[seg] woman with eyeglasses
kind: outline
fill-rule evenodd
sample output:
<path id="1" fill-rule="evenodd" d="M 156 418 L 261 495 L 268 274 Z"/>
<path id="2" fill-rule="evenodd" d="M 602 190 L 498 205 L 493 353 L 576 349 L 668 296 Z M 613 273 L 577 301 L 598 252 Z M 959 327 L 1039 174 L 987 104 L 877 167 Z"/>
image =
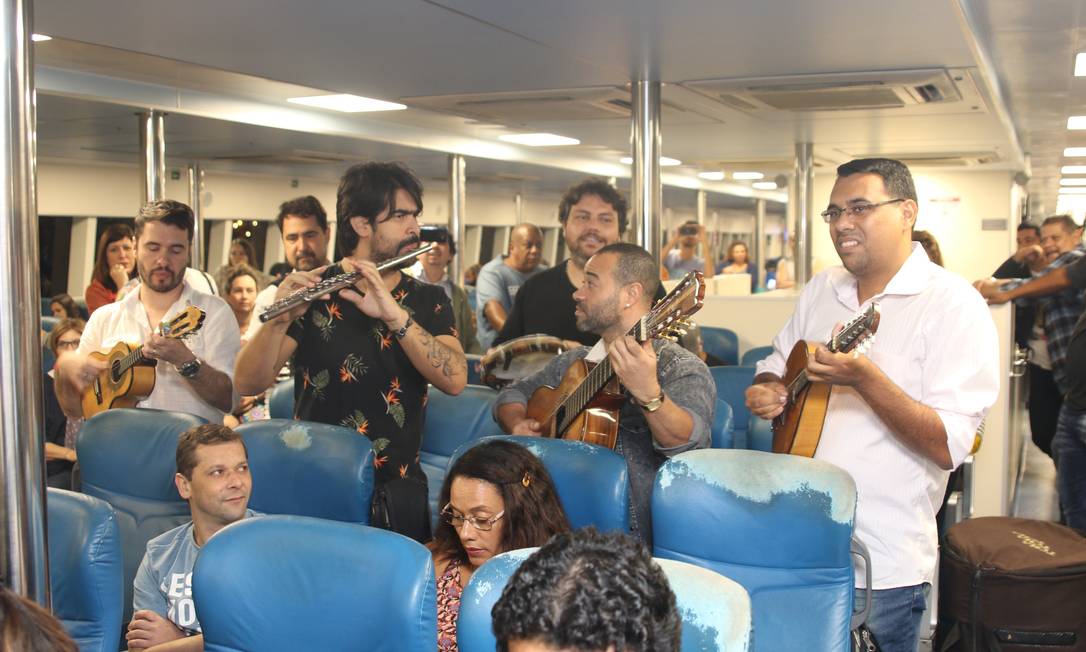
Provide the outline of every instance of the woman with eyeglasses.
<path id="1" fill-rule="evenodd" d="M 550 477 L 540 461 L 522 445 L 502 440 L 491 440 L 473 447 L 457 460 L 447 474 L 440 494 L 441 514 L 434 538 L 428 546 L 433 554 L 437 583 L 438 649 L 443 652 L 457 651 L 456 628 L 461 593 L 476 569 L 493 556 L 511 550 L 540 546 L 555 534 L 570 531 L 570 526 Z"/>
<path id="2" fill-rule="evenodd" d="M 43 389 L 45 428 L 45 454 L 48 486 L 66 489 L 73 489 L 72 472 L 76 460 L 75 437 L 84 420 L 69 420 L 62 411 L 56 396 L 53 378 L 54 371 L 51 370 L 43 376 Z M 46 344 L 57 359 L 63 354 L 77 349 L 85 324 L 82 319 L 64 319 L 57 324 L 49 334 Z"/>

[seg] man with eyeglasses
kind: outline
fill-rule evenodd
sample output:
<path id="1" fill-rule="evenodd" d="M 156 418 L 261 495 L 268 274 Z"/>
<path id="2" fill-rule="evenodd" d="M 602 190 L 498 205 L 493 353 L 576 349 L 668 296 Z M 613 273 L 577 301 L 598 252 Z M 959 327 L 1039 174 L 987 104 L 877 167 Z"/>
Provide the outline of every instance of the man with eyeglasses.
<path id="1" fill-rule="evenodd" d="M 884 651 L 914 652 L 937 555 L 936 513 L 942 501 L 949 473 L 970 453 L 977 427 L 997 396 L 999 387 L 997 334 L 985 303 L 965 280 L 930 262 L 919 243 L 910 242 L 919 206 L 911 174 L 901 162 L 887 159 L 861 159 L 840 165 L 827 209 L 822 213 L 843 266 L 831 268 L 814 277 L 803 290 L 791 319 L 774 340 L 774 353 L 757 365 L 755 384 L 746 391 L 747 406 L 760 417 L 771 420 L 788 406 L 783 383 L 787 355 L 798 341 L 826 342 L 837 326 L 876 301 L 882 309 L 877 338 L 867 355 L 832 353 L 820 343 L 805 370 L 810 380 L 834 385 L 815 458 L 830 462 L 851 473 L 858 491 L 855 534 L 870 550 L 873 595 L 868 625 Z M 864 584 L 862 566 L 856 573 L 858 586 Z"/>

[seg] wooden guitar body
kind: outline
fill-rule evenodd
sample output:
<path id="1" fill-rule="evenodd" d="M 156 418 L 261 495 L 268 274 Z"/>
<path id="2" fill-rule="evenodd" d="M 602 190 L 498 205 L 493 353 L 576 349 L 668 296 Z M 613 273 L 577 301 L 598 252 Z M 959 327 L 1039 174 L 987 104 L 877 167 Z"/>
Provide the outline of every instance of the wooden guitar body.
<path id="1" fill-rule="evenodd" d="M 84 417 L 88 418 L 108 409 L 123 407 L 129 408 L 135 407 L 138 402 L 147 398 L 153 391 L 156 379 L 155 360 L 146 360 L 119 374 L 115 373 L 120 367 L 120 360 L 133 353 L 135 347 L 120 341 L 108 353 L 92 352 L 88 357 L 108 362 L 109 368 L 99 374 L 83 394 L 82 403 Z"/>
<path id="2" fill-rule="evenodd" d="M 534 392 L 527 406 L 527 416 L 542 424 L 542 436 L 582 441 L 614 449 L 618 432 L 618 414 L 625 400 L 624 396 L 616 391 L 614 380 L 592 397 L 584 410 L 574 418 L 564 432 L 557 432 L 558 425 L 565 418 L 562 402 L 579 388 L 589 371 L 589 365 L 582 359 L 577 359 L 567 370 L 558 387 L 542 386 Z"/>
<path id="3" fill-rule="evenodd" d="M 831 388 L 831 384 L 819 382 L 808 382 L 789 396 L 788 405 L 783 413 L 773 420 L 773 452 L 813 457 L 816 452 L 826 415 Z M 783 381 L 786 387 L 792 386 L 794 381 L 803 373 L 816 347 L 814 344 L 801 340 L 795 344 L 787 360 L 786 372 Z"/>

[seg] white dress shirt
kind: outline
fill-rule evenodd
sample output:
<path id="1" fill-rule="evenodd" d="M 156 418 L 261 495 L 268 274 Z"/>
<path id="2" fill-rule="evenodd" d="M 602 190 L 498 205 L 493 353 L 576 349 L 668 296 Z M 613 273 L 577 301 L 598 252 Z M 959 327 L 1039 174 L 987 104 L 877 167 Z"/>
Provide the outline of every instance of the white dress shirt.
<path id="1" fill-rule="evenodd" d="M 184 281 L 180 298 L 165 312 L 168 320 L 191 304 L 201 308 L 206 314 L 202 328 L 184 340 L 185 344 L 204 364 L 224 373 L 233 381 L 235 360 L 240 347 L 239 329 L 234 314 L 223 299 L 193 289 Z M 137 346 L 148 339 L 151 329 L 145 308 L 140 301 L 140 285 L 118 301 L 99 308 L 88 321 L 81 337 L 78 351 L 85 354 L 93 351 L 108 352 L 118 341 Z M 203 401 L 184 378 L 168 363 L 160 361 L 156 368 L 156 381 L 152 394 L 137 407 L 187 412 L 204 418 L 213 423 L 221 423 L 225 413 Z"/>
<path id="2" fill-rule="evenodd" d="M 252 315 L 249 321 L 249 325 L 243 336 L 246 342 L 252 341 L 253 337 L 263 324 L 259 317 L 269 306 L 275 302 L 275 297 L 278 290 L 278 285 L 269 284 L 258 293 L 255 299 L 253 311 Z"/>
<path id="3" fill-rule="evenodd" d="M 881 293 L 862 305 L 858 303 L 856 277 L 838 265 L 813 277 L 800 294 L 794 315 L 774 340 L 774 353 L 757 365 L 757 371 L 785 375 L 786 357 L 797 340 L 827 342 L 836 324 L 846 322 L 872 301 L 880 303 L 881 319 L 869 357 L 904 393 L 935 411 L 945 427 L 951 460 L 956 468 L 969 454 L 977 428 L 999 392 L 997 333 L 984 300 L 965 280 L 930 262 L 919 243 L 913 243 L 912 253 Z M 931 581 L 937 554 L 936 514 L 942 502 L 949 473 L 900 442 L 853 388 L 834 386 L 816 457 L 850 472 L 858 488 L 856 534 L 872 554 L 873 589 L 897 588 Z M 861 566 L 857 566 L 857 587 L 865 584 Z"/>

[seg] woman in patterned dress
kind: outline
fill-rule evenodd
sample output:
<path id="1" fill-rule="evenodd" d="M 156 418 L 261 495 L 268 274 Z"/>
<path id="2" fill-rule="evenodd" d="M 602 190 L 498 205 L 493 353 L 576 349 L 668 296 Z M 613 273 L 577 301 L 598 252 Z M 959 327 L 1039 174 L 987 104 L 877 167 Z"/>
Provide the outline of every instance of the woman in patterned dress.
<path id="1" fill-rule="evenodd" d="M 475 446 L 457 460 L 447 475 L 441 490 L 440 502 L 443 506 L 435 536 L 429 547 L 433 555 L 437 580 L 438 648 L 441 652 L 457 651 L 456 628 L 461 593 L 475 570 L 494 555 L 511 550 L 540 546 L 555 534 L 569 531 L 570 527 L 550 477 L 541 463 L 528 449 L 518 444 L 494 439 Z"/>

